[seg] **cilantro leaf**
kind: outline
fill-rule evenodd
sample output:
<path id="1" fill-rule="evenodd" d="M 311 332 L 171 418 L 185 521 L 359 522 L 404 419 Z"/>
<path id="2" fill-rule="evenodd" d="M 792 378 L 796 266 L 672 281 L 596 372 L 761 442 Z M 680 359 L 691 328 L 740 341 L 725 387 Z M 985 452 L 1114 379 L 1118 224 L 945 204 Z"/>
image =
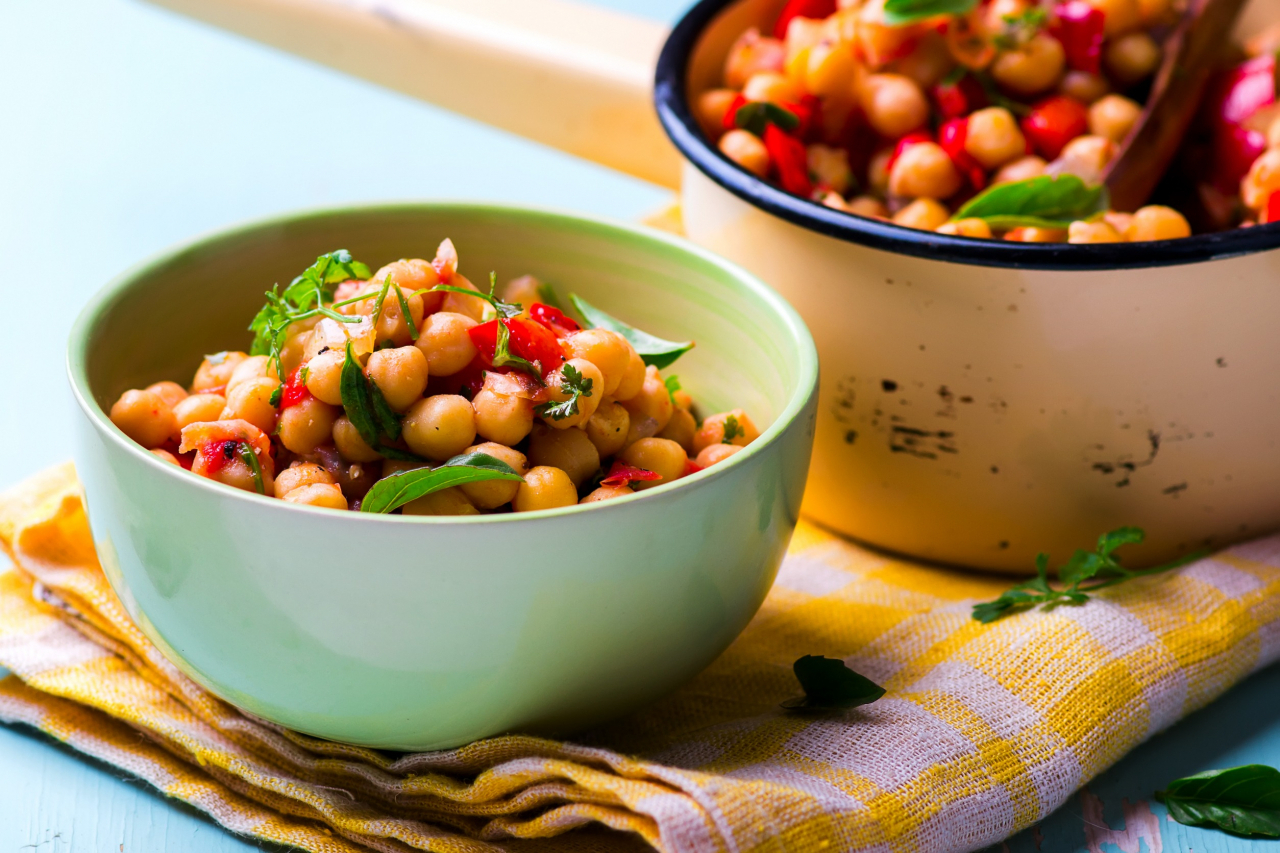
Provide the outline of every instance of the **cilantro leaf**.
<path id="1" fill-rule="evenodd" d="M 604 328 L 618 333 L 631 343 L 646 364 L 662 369 L 668 366 L 695 346 L 694 342 L 675 342 L 664 340 L 632 327 L 596 308 L 575 294 L 569 294 L 569 300 L 583 319 L 585 328 Z"/>
<path id="2" fill-rule="evenodd" d="M 971 11 L 977 4 L 977 0 L 885 0 L 883 20 L 890 27 L 900 27 L 921 20 L 941 15 L 961 16 Z"/>
<path id="3" fill-rule="evenodd" d="M 569 399 L 557 402 L 553 401 L 541 404 L 535 408 L 536 413 L 559 421 L 579 413 L 578 401 L 581 396 L 590 396 L 592 392 L 593 380 L 589 378 L 585 378 L 578 369 L 571 364 L 566 363 L 562 369 L 562 381 L 560 385 L 560 391 L 570 393 Z"/>
<path id="4" fill-rule="evenodd" d="M 994 229 L 1002 230 L 1024 226 L 1065 229 L 1074 221 L 1087 219 L 1106 210 L 1110 201 L 1105 185 L 1090 186 L 1077 176 L 1065 174 L 1056 177 L 1044 175 L 990 187 L 964 204 L 952 217 L 953 221 L 969 218 L 983 219 Z"/>
<path id="5" fill-rule="evenodd" d="M 1221 770 L 1214 770 L 1175 780 L 1165 790 L 1155 792 L 1156 799 L 1165 804 L 1174 820 L 1185 825 L 1215 828 L 1242 836 L 1280 837 L 1280 772 L 1270 766 L 1253 764 Z"/>
<path id="6" fill-rule="evenodd" d="M 821 656 L 805 655 L 794 662 L 793 670 L 805 694 L 782 703 L 784 708 L 795 710 L 841 710 L 871 703 L 885 695 L 885 689 L 851 669 L 841 660 Z"/>
<path id="7" fill-rule="evenodd" d="M 735 415 L 730 414 L 725 419 L 723 426 L 723 433 L 722 444 L 732 444 L 734 438 L 741 436 L 745 438 L 745 430 L 738 421 Z"/>
<path id="8" fill-rule="evenodd" d="M 361 512 L 388 513 L 416 499 L 448 487 L 490 480 L 522 481 L 522 477 L 503 461 L 483 453 L 470 453 L 453 457 L 436 469 L 416 469 L 395 473 L 377 481 L 361 502 Z"/>

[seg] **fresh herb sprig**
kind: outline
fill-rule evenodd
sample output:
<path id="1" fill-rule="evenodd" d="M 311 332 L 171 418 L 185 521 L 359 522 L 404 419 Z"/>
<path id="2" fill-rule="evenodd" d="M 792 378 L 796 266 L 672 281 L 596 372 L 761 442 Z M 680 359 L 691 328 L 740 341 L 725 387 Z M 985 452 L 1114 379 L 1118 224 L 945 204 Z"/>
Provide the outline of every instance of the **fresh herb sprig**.
<path id="1" fill-rule="evenodd" d="M 677 405 L 675 396 L 675 392 L 681 390 L 682 386 L 677 375 L 670 375 L 664 379 L 664 385 L 667 391 L 673 407 Z"/>
<path id="2" fill-rule="evenodd" d="M 767 101 L 749 101 L 736 110 L 733 121 L 736 127 L 745 129 L 757 136 L 763 136 L 767 125 L 773 124 L 788 132 L 796 130 L 800 124 L 800 118 L 788 109 Z"/>
<path id="3" fill-rule="evenodd" d="M 899 27 L 925 19 L 942 15 L 960 16 L 969 13 L 977 4 L 977 0 L 886 0 L 884 7 L 884 23 L 892 27 Z"/>
<path id="4" fill-rule="evenodd" d="M 540 367 L 519 356 L 513 354 L 510 350 L 510 332 L 505 319 L 499 319 L 496 324 L 496 342 L 492 363 L 494 367 L 510 366 L 521 370 L 532 377 L 540 385 L 545 385 Z"/>
<path id="5" fill-rule="evenodd" d="M 439 292 L 449 292 L 479 298 L 489 303 L 494 309 L 499 319 L 509 319 L 522 314 L 523 306 L 519 303 L 506 302 L 496 295 L 496 272 L 490 272 L 490 289 L 487 294 L 477 290 L 473 290 L 452 285 L 439 285 L 419 291 L 416 293 Z"/>
<path id="6" fill-rule="evenodd" d="M 402 430 L 400 418 L 391 407 L 375 383 L 369 380 L 353 352 L 351 342 L 346 343 L 346 356 L 340 375 L 340 391 L 342 403 L 348 417 L 366 444 L 383 455 L 403 454 L 413 460 L 419 458 L 387 446 L 384 440 L 396 441 L 400 438 Z"/>
<path id="7" fill-rule="evenodd" d="M 1106 185 L 1091 186 L 1075 175 L 1064 174 L 1056 177 L 1046 175 L 993 186 L 966 202 L 952 217 L 953 221 L 968 218 L 984 219 L 993 229 L 1004 230 L 1022 226 L 1065 229 L 1074 221 L 1090 219 L 1104 212 L 1110 203 Z"/>
<path id="8" fill-rule="evenodd" d="M 361 503 L 361 511 L 369 513 L 388 513 L 416 499 L 449 487 L 490 480 L 522 481 L 522 477 L 503 461 L 483 453 L 470 453 L 453 457 L 435 469 L 424 468 L 399 472 L 383 478 L 374 484 Z"/>
<path id="9" fill-rule="evenodd" d="M 997 48 L 1008 51 L 1021 48 L 1037 35 L 1048 24 L 1048 12 L 1040 7 L 1034 7 L 1017 14 L 1003 16 L 1003 30 L 991 39 Z"/>
<path id="10" fill-rule="evenodd" d="M 560 421 L 579 413 L 579 398 L 592 395 L 593 379 L 584 377 L 572 364 L 566 363 L 561 370 L 562 381 L 559 387 L 561 392 L 570 394 L 569 399 L 562 401 L 551 401 L 538 405 L 534 410 L 539 414 Z"/>
<path id="11" fill-rule="evenodd" d="M 732 444 L 734 439 L 738 437 L 745 437 L 745 430 L 741 425 L 735 415 L 731 414 L 725 418 L 723 426 L 723 433 L 722 444 Z"/>
<path id="12" fill-rule="evenodd" d="M 1253 764 L 1220 770 L 1214 770 L 1175 780 L 1165 790 L 1155 792 L 1156 799 L 1165 804 L 1174 820 L 1185 825 L 1214 828 L 1242 836 L 1280 837 L 1280 771 L 1269 766 Z"/>
<path id="13" fill-rule="evenodd" d="M 1078 550 L 1057 572 L 1062 588 L 1054 588 L 1048 577 L 1048 554 L 1037 554 L 1036 562 L 1037 576 L 1013 587 L 994 600 L 973 605 L 972 617 L 979 622 L 990 623 L 1011 613 L 1039 606 L 1047 610 L 1065 604 L 1078 605 L 1087 601 L 1091 593 L 1123 582 L 1172 570 L 1202 557 L 1205 552 L 1195 552 L 1160 566 L 1139 570 L 1131 570 L 1121 566 L 1114 553 L 1122 545 L 1141 543 L 1145 537 L 1144 531 L 1136 527 L 1123 527 L 1101 535 L 1093 552 Z"/>
<path id="14" fill-rule="evenodd" d="M 603 328 L 620 334 L 631 343 L 646 365 L 651 365 L 663 370 L 696 345 L 692 341 L 680 342 L 667 341 L 637 329 L 598 309 L 575 294 L 569 294 L 570 301 L 583 320 L 585 328 Z"/>
<path id="15" fill-rule="evenodd" d="M 885 695 L 885 689 L 851 669 L 842 660 L 819 656 L 807 655 L 795 660 L 793 670 L 803 690 L 805 695 L 784 701 L 781 706 L 790 710 L 822 711 L 841 710 L 871 703 Z"/>

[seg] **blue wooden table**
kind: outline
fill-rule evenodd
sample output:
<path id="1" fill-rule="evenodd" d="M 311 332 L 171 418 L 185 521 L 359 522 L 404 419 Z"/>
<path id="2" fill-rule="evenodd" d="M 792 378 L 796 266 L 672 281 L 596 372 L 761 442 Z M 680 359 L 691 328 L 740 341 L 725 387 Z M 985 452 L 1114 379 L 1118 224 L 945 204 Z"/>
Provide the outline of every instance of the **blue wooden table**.
<path id="1" fill-rule="evenodd" d="M 68 456 L 72 410 L 63 370 L 63 343 L 78 308 L 108 277 L 171 243 L 236 221 L 301 207 L 368 200 L 461 197 L 529 202 L 633 219 L 662 206 L 664 192 L 130 0 L 2 0 L 0 28 L 7 36 L 0 58 L 0 102 L 7 117 L 0 138 L 0 254 L 5 260 L 6 357 L 0 360 L 0 488 Z M 1128 853 L 1276 849 L 1280 845 L 1252 843 L 1170 823 L 1151 793 L 1173 777 L 1248 761 L 1280 765 L 1279 668 L 1257 675 L 1213 706 L 1145 745 L 1038 827 L 1007 843 L 1013 853 L 1103 850 Z M 0 727 L 0 853 L 94 851 L 228 853 L 260 847 L 227 834 L 197 813 L 159 797 L 146 786 L 26 730 Z M 606 0 L 616 8 L 669 20 L 678 16 L 685 0 Z"/>

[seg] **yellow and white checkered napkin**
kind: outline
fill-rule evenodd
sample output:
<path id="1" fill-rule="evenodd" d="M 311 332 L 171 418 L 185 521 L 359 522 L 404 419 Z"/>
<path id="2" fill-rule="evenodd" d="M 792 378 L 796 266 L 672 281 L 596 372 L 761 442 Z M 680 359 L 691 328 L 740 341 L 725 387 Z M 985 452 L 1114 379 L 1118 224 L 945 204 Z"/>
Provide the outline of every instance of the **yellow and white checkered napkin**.
<path id="1" fill-rule="evenodd" d="M 0 537 L 19 569 L 0 576 L 0 663 L 16 674 L 0 682 L 0 720 L 34 726 L 203 810 L 230 830 L 315 851 L 615 850 L 654 847 L 665 851 L 970 850 L 994 842 L 1038 820 L 1139 742 L 1209 701 L 1280 651 L 1280 536 L 1238 546 L 1172 573 L 1116 587 L 1084 606 L 1025 613 L 985 627 L 968 617 L 971 602 L 996 595 L 1009 582 L 890 560 L 802 524 L 770 597 L 742 636 L 705 673 L 654 707 L 585 736 L 581 746 L 516 735 L 485 740 L 456 750 L 399 757 L 312 739 L 241 714 L 180 675 L 131 623 L 98 568 L 73 469 L 63 465 L 0 495 Z M 888 695 L 871 706 L 832 716 L 799 716 L 777 706 L 798 691 L 790 664 L 806 652 L 839 657 L 888 688 Z"/>

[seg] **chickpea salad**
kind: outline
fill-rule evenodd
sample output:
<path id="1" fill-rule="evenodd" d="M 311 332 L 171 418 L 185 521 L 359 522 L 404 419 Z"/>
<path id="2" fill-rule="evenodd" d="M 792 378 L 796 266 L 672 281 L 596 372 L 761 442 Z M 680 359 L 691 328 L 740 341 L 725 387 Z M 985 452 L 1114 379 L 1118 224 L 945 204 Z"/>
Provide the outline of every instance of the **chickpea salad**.
<path id="1" fill-rule="evenodd" d="M 729 160 L 789 192 L 842 211 L 948 235 L 1027 242 L 1115 243 L 1169 239 L 1280 219 L 1280 108 L 1276 108 L 1276 60 L 1280 29 L 1260 33 L 1233 51 L 1205 95 L 1204 108 L 1157 194 L 1160 201 L 1130 212 L 1112 210 L 1103 182 L 1108 167 L 1138 122 L 1167 39 L 1185 12 L 1185 0 L 788 0 L 769 34 L 753 27 L 741 35 L 728 53 L 720 86 L 700 93 L 694 109 L 705 134 Z"/>
<path id="2" fill-rule="evenodd" d="M 323 255 L 286 288 L 274 287 L 248 329 L 255 334 L 248 352 L 228 351 L 206 356 L 187 388 L 171 380 L 124 392 L 111 408 L 110 418 L 128 437 L 165 461 L 222 484 L 295 503 L 342 510 L 413 515 L 459 515 L 531 511 L 613 499 L 676 480 L 728 459 L 759 436 L 759 430 L 741 408 L 697 418 L 694 402 L 674 374 L 661 374 L 695 344 L 663 340 L 627 325 L 571 293 L 563 304 L 552 286 L 526 275 L 510 282 L 498 296 L 494 273 L 486 293 L 459 272 L 456 247 L 446 238 L 431 261 L 407 258 L 387 265 L 373 273 L 343 249 Z"/>

